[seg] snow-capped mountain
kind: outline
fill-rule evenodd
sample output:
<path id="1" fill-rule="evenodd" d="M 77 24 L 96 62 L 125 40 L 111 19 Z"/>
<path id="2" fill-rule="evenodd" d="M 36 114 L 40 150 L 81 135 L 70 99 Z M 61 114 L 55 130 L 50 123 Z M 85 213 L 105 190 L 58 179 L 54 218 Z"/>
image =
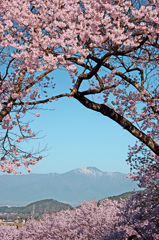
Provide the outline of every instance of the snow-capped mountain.
<path id="1" fill-rule="evenodd" d="M 89 167 L 85 168 L 78 168 L 74 170 L 61 174 L 54 173 L 46 174 L 40 174 L 14 175 L 0 175 L 0 206 L 4 205 L 19 206 L 26 205 L 32 202 L 45 199 L 54 199 L 66 203 L 70 204 L 73 206 L 77 205 L 81 203 L 85 200 L 95 199 L 98 200 L 109 196 L 118 195 L 122 193 L 135 190 L 139 190 L 137 183 L 131 181 L 130 179 L 126 178 L 126 175 L 122 173 L 110 173 L 104 172 L 94 167 Z"/>
<path id="2" fill-rule="evenodd" d="M 74 170 L 75 173 L 80 174 L 85 174 L 91 176 L 91 175 L 94 176 L 100 176 L 104 174 L 103 172 L 98 169 L 94 167 L 89 167 L 85 168 L 78 168 Z"/>

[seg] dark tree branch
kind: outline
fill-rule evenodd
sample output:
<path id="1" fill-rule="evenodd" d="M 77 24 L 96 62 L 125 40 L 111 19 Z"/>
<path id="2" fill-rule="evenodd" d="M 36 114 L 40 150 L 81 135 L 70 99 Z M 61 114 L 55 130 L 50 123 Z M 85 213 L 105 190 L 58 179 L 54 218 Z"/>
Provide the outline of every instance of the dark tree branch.
<path id="1" fill-rule="evenodd" d="M 7 67 L 6 70 L 5 76 L 1 79 L 4 80 L 5 80 L 6 76 L 7 78 L 9 68 L 11 64 L 14 60 L 14 58 L 12 58 L 9 62 Z"/>
<path id="2" fill-rule="evenodd" d="M 111 65 L 112 64 L 106 63 L 104 61 L 103 66 L 105 67 L 112 71 L 112 70 L 116 70 L 116 73 L 115 74 L 123 79 L 132 85 L 139 91 L 141 91 L 139 92 L 143 91 L 143 88 L 141 87 L 134 81 L 130 78 L 125 75 L 125 74 L 121 72 Z M 93 61 L 98 62 L 99 60 L 97 57 L 91 56 L 90 57 Z"/>
<path id="3" fill-rule="evenodd" d="M 82 94 L 78 92 L 77 94 L 74 94 L 74 98 L 76 99 L 86 107 L 95 111 L 99 112 L 105 116 L 109 117 L 111 119 L 117 123 L 121 126 L 126 130 L 128 131 L 134 136 L 148 146 L 155 154 L 159 156 L 159 146 L 152 138 L 148 136 L 137 128 L 128 120 L 119 114 L 113 109 L 107 106 L 107 105 L 95 103 L 90 100 L 82 95 Z"/>
<path id="4" fill-rule="evenodd" d="M 106 54 L 100 59 L 99 60 L 96 65 L 97 66 L 95 66 L 90 70 L 91 71 L 85 74 L 84 73 L 80 74 L 73 88 L 73 92 L 76 93 L 77 93 L 78 90 L 83 80 L 89 79 L 93 77 L 98 72 L 100 68 L 103 64 L 103 63 L 109 59 L 113 52 L 111 50 L 110 52 Z"/>

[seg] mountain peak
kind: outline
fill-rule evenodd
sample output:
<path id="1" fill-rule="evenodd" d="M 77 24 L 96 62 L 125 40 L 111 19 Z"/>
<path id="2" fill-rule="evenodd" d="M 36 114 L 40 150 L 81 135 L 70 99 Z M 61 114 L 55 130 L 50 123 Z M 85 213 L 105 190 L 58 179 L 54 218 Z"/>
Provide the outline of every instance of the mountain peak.
<path id="1" fill-rule="evenodd" d="M 20 176 L 2 175 L 0 177 L 0 190 L 1 194 L 0 203 L 1 206 L 7 205 L 14 206 L 25 206 L 31 202 L 35 202 L 44 199 L 55 199 L 61 202 L 67 203 L 73 206 L 78 205 L 82 202 L 86 200 L 96 199 L 98 200 L 110 196 L 118 195 L 124 192 L 133 191 L 133 189 L 138 190 L 137 183 L 131 181 L 131 179 L 127 179 L 125 174 L 121 173 L 113 173 L 103 172 L 98 169 L 94 167 L 88 167 L 86 168 L 78 168 L 74 170 L 64 173 L 60 174 L 40 174 L 18 175 Z"/>
<path id="2" fill-rule="evenodd" d="M 95 167 L 88 167 L 86 168 L 77 168 L 75 171 L 75 173 L 89 175 L 98 176 L 96 175 L 100 176 L 104 173 Z"/>

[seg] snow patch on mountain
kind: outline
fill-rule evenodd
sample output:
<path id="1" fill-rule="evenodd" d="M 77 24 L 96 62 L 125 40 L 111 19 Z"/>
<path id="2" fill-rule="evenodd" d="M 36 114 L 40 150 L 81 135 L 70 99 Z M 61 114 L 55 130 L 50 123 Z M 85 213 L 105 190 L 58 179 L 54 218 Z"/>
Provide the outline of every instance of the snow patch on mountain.
<path id="1" fill-rule="evenodd" d="M 88 168 L 77 168 L 75 171 L 75 173 L 79 174 L 83 174 L 95 176 L 102 176 L 103 174 L 103 172 L 96 168 L 86 167 Z"/>

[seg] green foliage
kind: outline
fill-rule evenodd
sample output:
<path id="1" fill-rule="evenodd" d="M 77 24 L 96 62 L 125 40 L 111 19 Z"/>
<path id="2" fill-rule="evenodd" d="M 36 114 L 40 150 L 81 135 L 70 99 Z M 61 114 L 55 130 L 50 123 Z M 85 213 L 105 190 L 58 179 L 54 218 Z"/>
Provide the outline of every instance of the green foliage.
<path id="1" fill-rule="evenodd" d="M 126 199 L 127 198 L 134 193 L 133 190 L 132 192 L 128 192 L 121 194 L 117 196 L 113 196 L 109 197 L 109 199 L 114 200 L 120 201 L 118 200 L 122 199 Z"/>

